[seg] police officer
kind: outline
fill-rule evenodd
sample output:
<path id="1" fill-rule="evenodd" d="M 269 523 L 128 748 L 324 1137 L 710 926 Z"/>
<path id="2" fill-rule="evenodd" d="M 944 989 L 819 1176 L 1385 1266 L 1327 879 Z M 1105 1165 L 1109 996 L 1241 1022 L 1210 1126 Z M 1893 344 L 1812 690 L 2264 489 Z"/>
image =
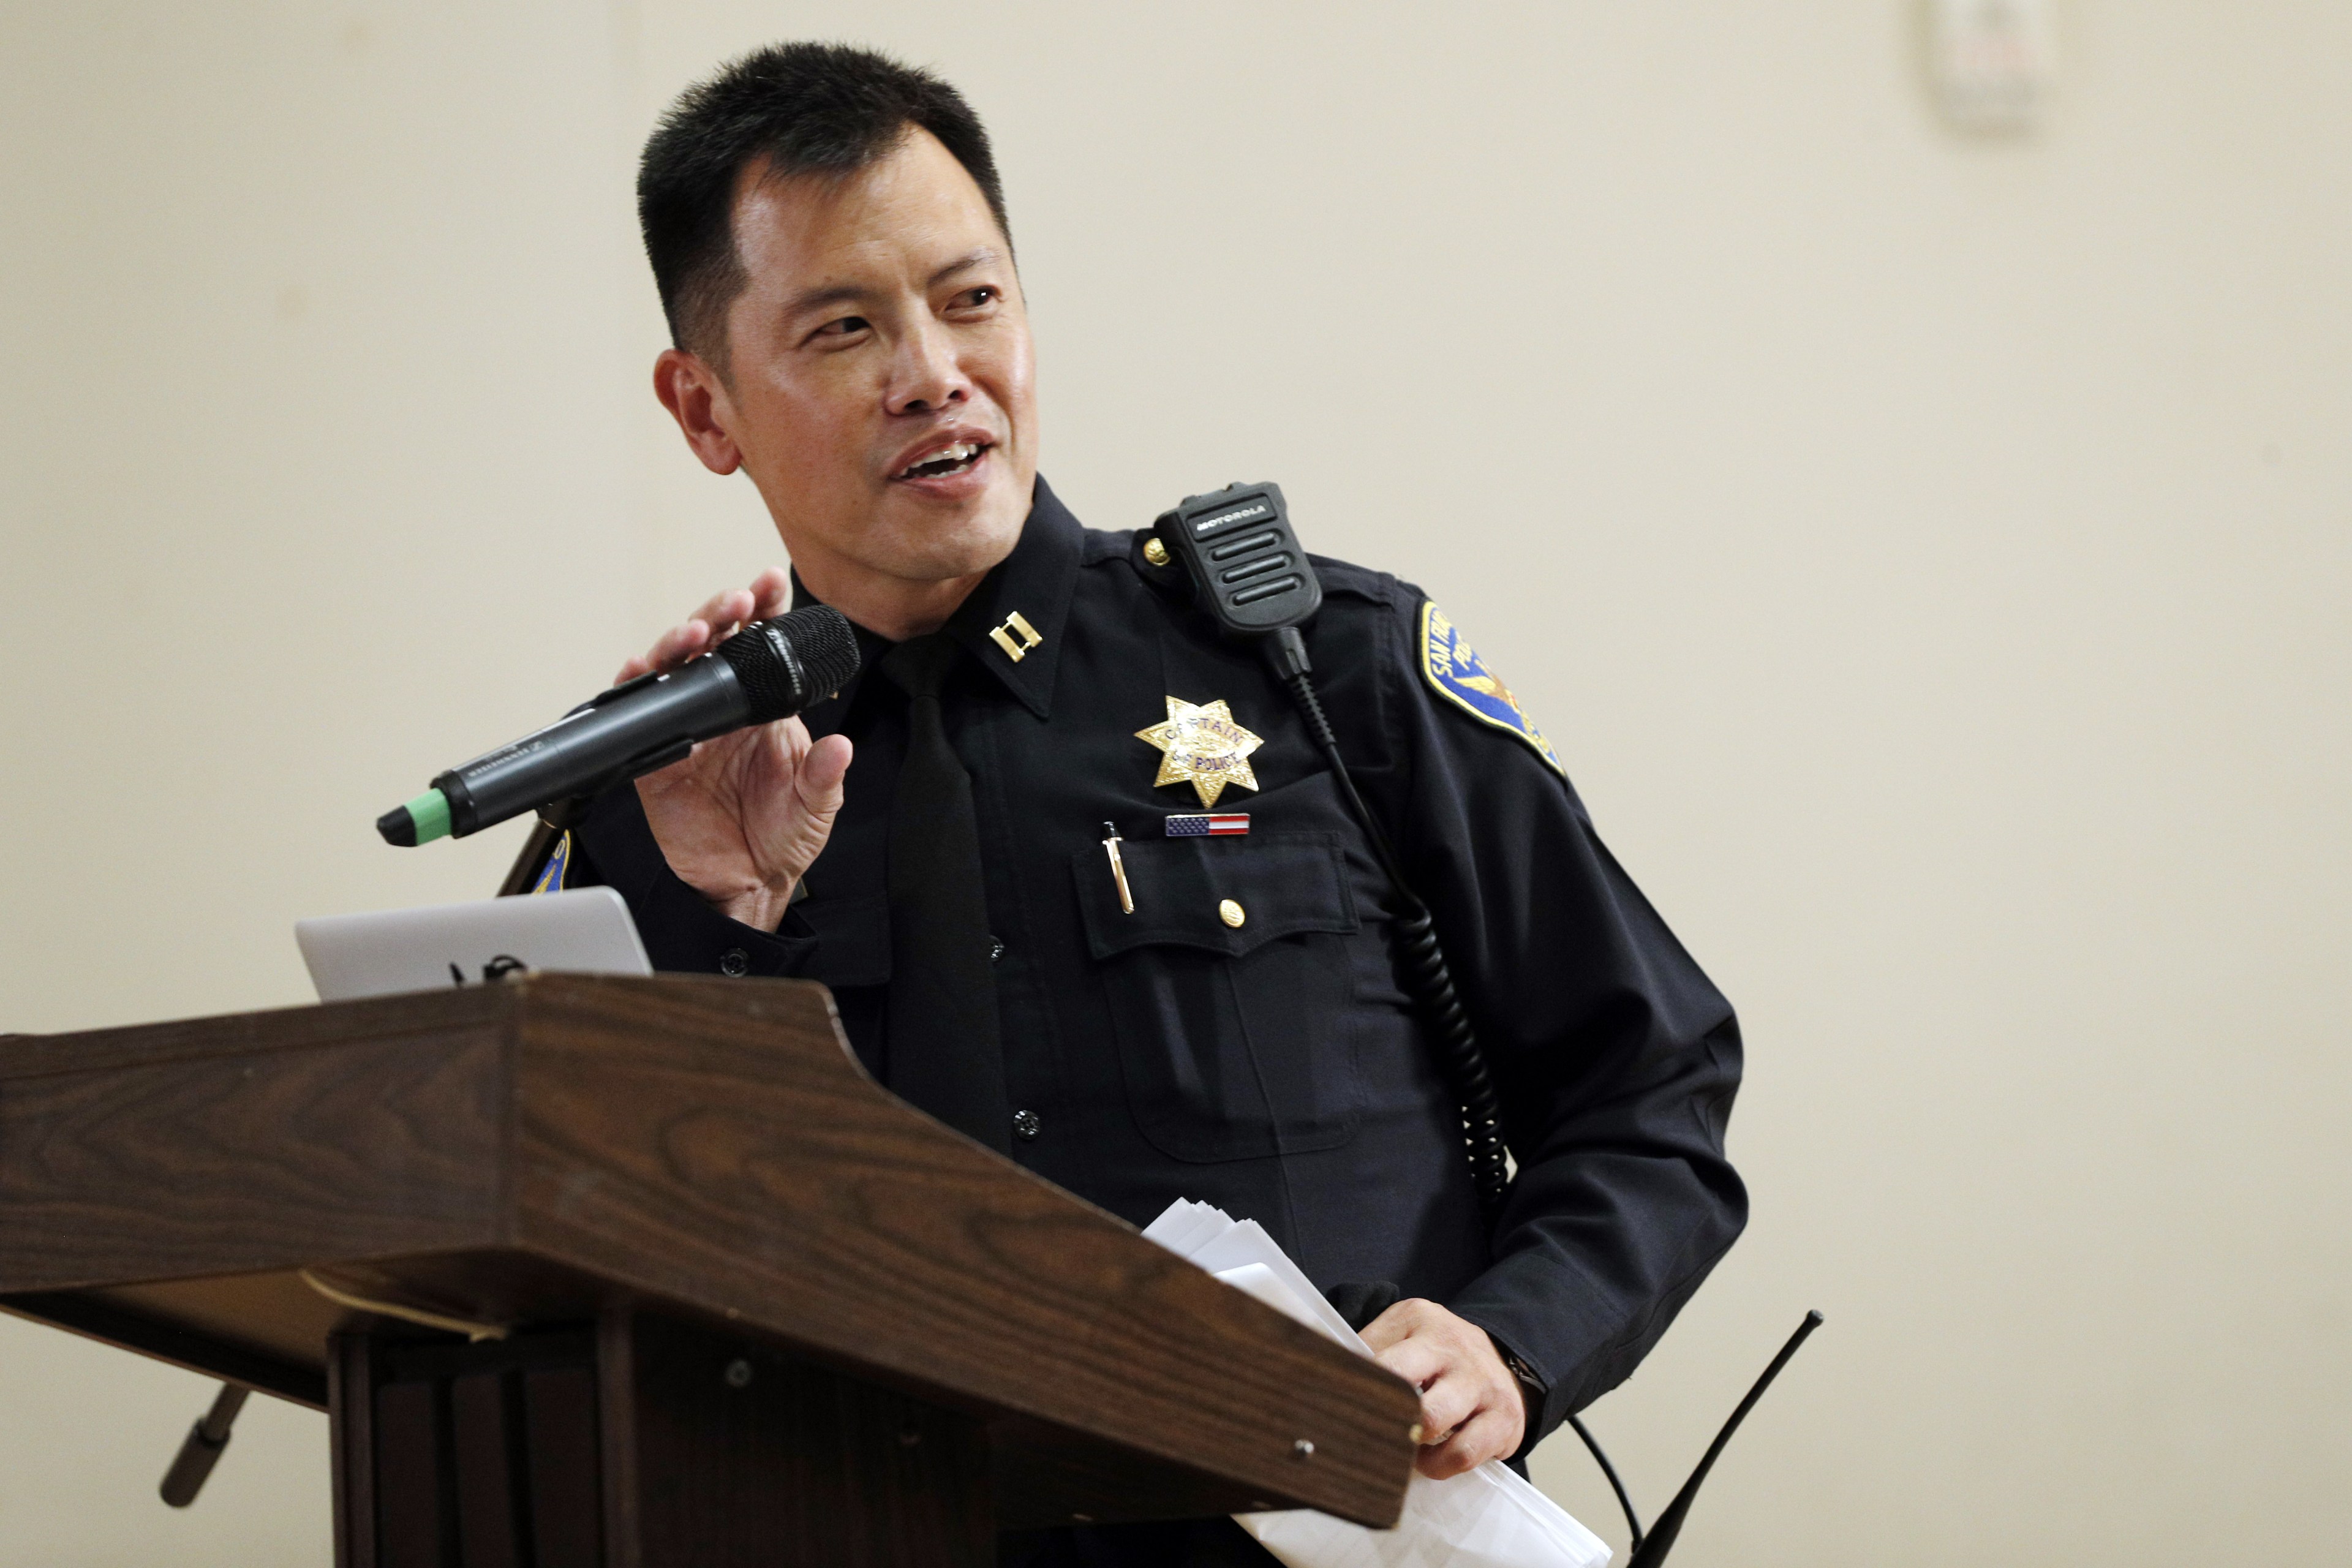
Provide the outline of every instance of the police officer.
<path id="1" fill-rule="evenodd" d="M 1741 1058 L 1733 1014 L 1600 843 L 1552 749 L 1441 611 L 1391 576 L 1317 559 L 1326 601 L 1305 637 L 1341 750 L 1438 928 L 1499 1089 L 1517 1174 L 1496 1224 L 1482 1221 L 1453 1102 L 1390 950 L 1398 901 L 1286 689 L 1250 650 L 1222 640 L 1153 537 L 1084 528 L 1039 477 L 1031 336 L 986 133 L 951 87 L 868 51 L 800 44 L 754 53 L 681 97 L 646 150 L 640 217 L 675 343 L 656 362 L 656 391 L 706 467 L 753 479 L 794 565 L 713 598 L 619 673 L 671 668 L 791 602 L 833 605 L 859 628 L 863 672 L 801 718 L 733 734 L 602 801 L 572 837 L 560 877 L 621 891 L 658 968 L 822 980 L 865 1067 L 906 1099 L 1043 1175 L 1139 1224 L 1183 1196 L 1258 1221 L 1364 1328 L 1381 1361 L 1423 1390 L 1427 1475 L 1517 1455 L 1630 1372 L 1740 1229 L 1746 1199 L 1721 1146 Z M 1266 1562 L 1227 1521 L 1008 1536 L 1008 1562 L 1167 1563 Z"/>

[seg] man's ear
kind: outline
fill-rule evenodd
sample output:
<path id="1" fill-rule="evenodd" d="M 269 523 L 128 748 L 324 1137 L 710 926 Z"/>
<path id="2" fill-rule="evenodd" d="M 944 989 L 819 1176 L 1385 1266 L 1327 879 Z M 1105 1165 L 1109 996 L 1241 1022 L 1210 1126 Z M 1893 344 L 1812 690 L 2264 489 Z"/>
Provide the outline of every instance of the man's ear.
<path id="1" fill-rule="evenodd" d="M 690 352 L 670 347 L 658 354 L 653 374 L 656 397 L 676 420 L 690 447 L 708 469 L 720 476 L 733 474 L 741 465 L 741 452 L 730 431 L 735 415 L 724 384 L 708 363 Z"/>

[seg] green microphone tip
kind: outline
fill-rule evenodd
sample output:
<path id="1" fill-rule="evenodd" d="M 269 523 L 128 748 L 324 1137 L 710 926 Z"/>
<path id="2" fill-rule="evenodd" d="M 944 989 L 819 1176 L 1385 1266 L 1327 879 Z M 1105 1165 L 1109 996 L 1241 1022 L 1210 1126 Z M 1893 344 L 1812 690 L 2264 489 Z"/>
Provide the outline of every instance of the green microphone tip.
<path id="1" fill-rule="evenodd" d="M 441 791 L 435 788 L 379 817 L 376 828 L 386 843 L 400 847 L 416 847 L 449 835 L 451 825 L 449 804 Z"/>

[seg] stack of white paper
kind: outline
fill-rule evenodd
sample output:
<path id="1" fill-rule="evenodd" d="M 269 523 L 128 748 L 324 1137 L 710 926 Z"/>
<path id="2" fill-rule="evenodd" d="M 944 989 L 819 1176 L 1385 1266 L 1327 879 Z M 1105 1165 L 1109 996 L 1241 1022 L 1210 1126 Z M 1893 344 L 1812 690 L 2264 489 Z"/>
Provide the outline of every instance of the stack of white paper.
<path id="1" fill-rule="evenodd" d="M 1606 1544 L 1501 1462 L 1494 1461 L 1441 1482 L 1413 1476 L 1398 1525 L 1391 1531 L 1373 1531 L 1309 1510 L 1235 1515 L 1236 1522 L 1290 1568 L 1602 1568 L 1612 1555 Z M 1263 1301 L 1368 1356 L 1369 1348 L 1255 1221 L 1236 1221 L 1211 1205 L 1179 1199 L 1142 1234 Z"/>

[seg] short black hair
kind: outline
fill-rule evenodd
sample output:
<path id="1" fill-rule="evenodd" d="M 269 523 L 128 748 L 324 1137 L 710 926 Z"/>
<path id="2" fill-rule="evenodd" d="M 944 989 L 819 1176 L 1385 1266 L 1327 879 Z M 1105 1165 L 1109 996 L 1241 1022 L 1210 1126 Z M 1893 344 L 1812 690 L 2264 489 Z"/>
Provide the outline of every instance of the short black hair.
<path id="1" fill-rule="evenodd" d="M 934 136 L 974 179 L 1010 244 L 1002 189 L 985 128 L 960 93 L 939 77 L 867 49 L 835 44 L 796 42 L 764 47 L 735 60 L 677 97 L 646 145 L 637 179 L 638 211 L 645 243 L 674 344 L 703 353 L 725 370 L 725 313 L 745 282 L 730 225 L 740 171 L 760 161 L 772 177 L 849 174 L 892 153 L 916 126 Z"/>

